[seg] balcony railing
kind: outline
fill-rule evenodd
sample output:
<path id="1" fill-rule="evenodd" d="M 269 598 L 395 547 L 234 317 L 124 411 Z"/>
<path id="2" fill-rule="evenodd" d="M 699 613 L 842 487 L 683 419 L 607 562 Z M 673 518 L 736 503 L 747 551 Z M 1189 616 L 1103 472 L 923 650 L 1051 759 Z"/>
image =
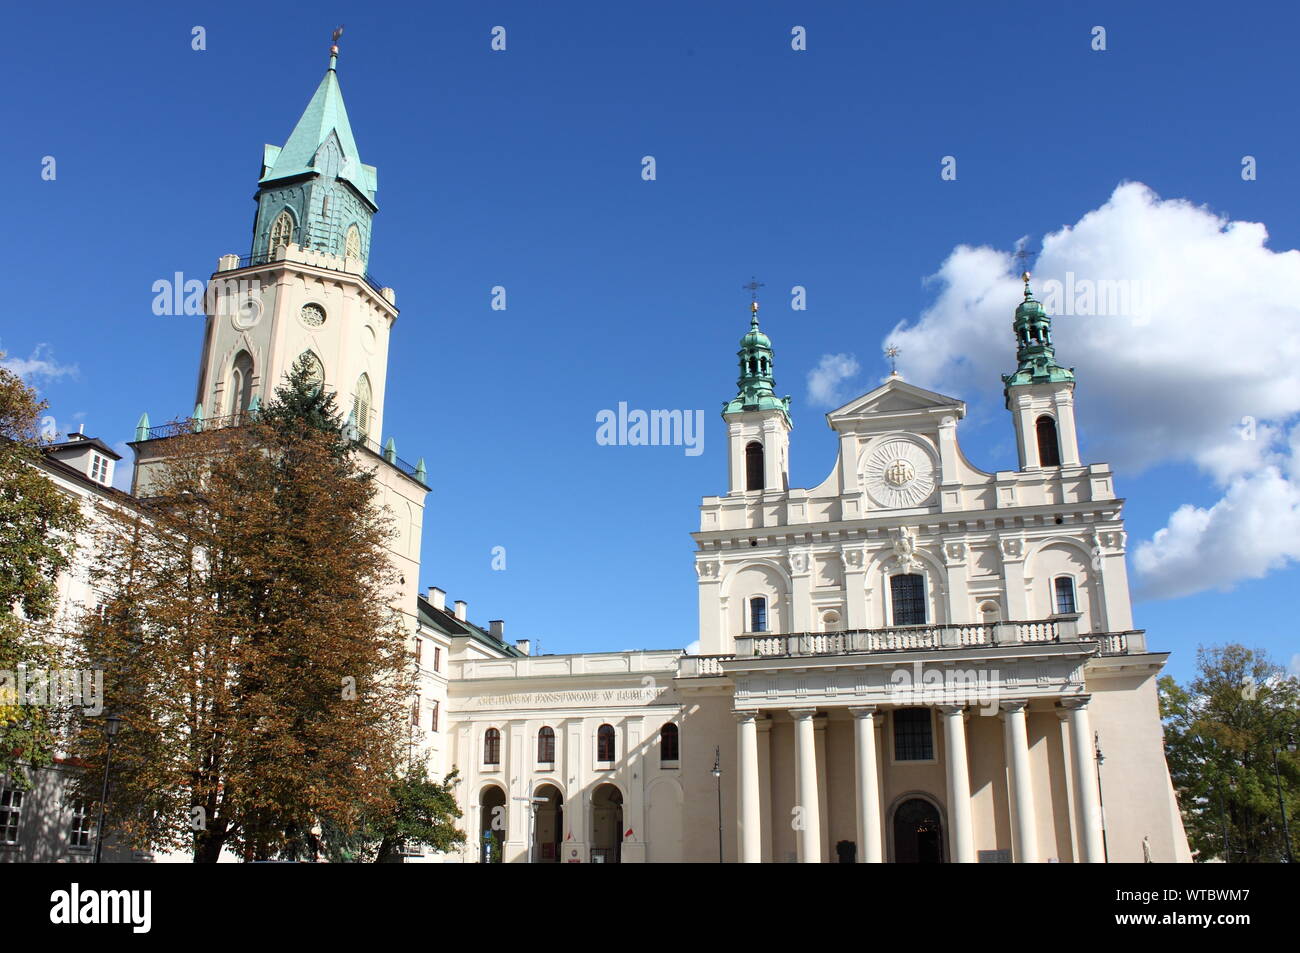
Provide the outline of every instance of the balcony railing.
<path id="1" fill-rule="evenodd" d="M 236 267 L 229 270 L 235 270 L 269 264 L 279 261 L 289 260 L 272 253 L 243 256 L 239 258 Z M 361 272 L 360 275 L 372 289 L 381 294 L 386 286 L 369 272 Z M 322 260 L 309 262 L 314 267 L 319 267 L 329 270 L 350 273 L 342 264 L 336 266 Z M 340 258 L 336 260 L 341 263 L 346 262 L 347 259 Z"/>
<path id="2" fill-rule="evenodd" d="M 204 419 L 192 417 L 174 420 L 154 427 L 144 428 L 137 432 L 136 442 L 148 440 L 164 439 L 244 425 L 255 419 L 253 414 L 247 412 Z M 353 444 L 381 458 L 407 475 L 427 486 L 427 472 L 422 461 L 416 466 L 397 456 L 393 439 L 383 444 L 356 433 L 351 437 Z"/>
<path id="3" fill-rule="evenodd" d="M 780 634 L 748 633 L 737 636 L 733 655 L 683 656 L 679 662 L 679 677 L 719 676 L 725 674 L 723 663 L 738 659 L 836 655 L 1064 643 L 1098 645 L 1101 657 L 1146 653 L 1145 633 L 1141 630 L 1113 633 L 1079 633 L 1077 615 L 1049 619 L 1017 622 L 955 624 L 895 627 L 837 632 Z"/>

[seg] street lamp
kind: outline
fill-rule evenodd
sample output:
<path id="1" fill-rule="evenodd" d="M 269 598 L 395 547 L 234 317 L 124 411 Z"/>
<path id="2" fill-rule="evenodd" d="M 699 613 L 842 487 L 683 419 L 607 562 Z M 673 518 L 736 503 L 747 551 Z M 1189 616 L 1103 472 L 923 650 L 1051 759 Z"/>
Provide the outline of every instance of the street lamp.
<path id="1" fill-rule="evenodd" d="M 1289 828 L 1280 776 L 1278 760 L 1278 743 L 1279 736 L 1270 731 L 1270 740 L 1278 799 L 1281 816 L 1287 862 L 1294 863 Z M 1289 752 L 1295 752 L 1298 747 L 1293 733 L 1288 732 L 1284 746 Z"/>
<path id="2" fill-rule="evenodd" d="M 1099 732 L 1095 732 L 1094 737 L 1098 799 L 1098 804 L 1101 815 L 1101 830 L 1103 841 L 1103 860 L 1108 864 L 1108 842 L 1101 779 L 1101 767 L 1105 760 L 1100 745 Z"/>
<path id="3" fill-rule="evenodd" d="M 722 810 L 721 780 L 722 774 L 720 759 L 720 746 L 715 746 L 715 761 L 711 772 L 715 778 L 717 790 L 718 839 L 719 863 L 723 863 L 723 833 Z"/>
<path id="4" fill-rule="evenodd" d="M 104 727 L 107 738 L 107 746 L 98 817 L 95 859 L 96 864 L 100 863 L 102 858 L 102 852 L 106 803 L 107 799 L 112 752 L 115 738 L 121 724 L 122 719 L 113 713 L 107 717 Z"/>
<path id="5" fill-rule="evenodd" d="M 547 803 L 549 799 L 535 796 L 516 796 L 511 799 L 527 803 L 529 816 L 529 864 L 535 863 L 535 841 L 536 815 L 537 805 Z"/>

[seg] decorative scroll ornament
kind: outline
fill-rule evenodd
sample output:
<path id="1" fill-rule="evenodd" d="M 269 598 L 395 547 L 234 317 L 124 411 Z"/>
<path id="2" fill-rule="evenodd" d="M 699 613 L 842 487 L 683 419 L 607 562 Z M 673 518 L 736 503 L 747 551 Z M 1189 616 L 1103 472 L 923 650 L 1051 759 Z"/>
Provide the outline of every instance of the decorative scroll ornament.
<path id="1" fill-rule="evenodd" d="M 887 508 L 906 508 L 920 505 L 930 498 L 935 488 L 934 467 L 931 457 L 922 447 L 909 440 L 898 439 L 887 442 L 873 450 L 868 456 L 863 466 L 863 480 L 868 493 L 877 504 Z"/>
<path id="2" fill-rule="evenodd" d="M 903 572 L 910 572 L 920 568 L 920 563 L 916 556 L 916 541 L 914 533 L 905 527 L 898 529 L 895 533 L 891 547 L 893 559 L 900 567 Z"/>

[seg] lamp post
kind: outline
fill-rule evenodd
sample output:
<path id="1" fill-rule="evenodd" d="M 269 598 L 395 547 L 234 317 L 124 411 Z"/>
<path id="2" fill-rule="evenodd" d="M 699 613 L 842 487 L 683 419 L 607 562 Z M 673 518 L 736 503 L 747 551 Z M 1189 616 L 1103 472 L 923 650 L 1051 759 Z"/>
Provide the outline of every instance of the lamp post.
<path id="1" fill-rule="evenodd" d="M 535 841 L 536 815 L 537 805 L 547 803 L 549 799 L 533 796 L 516 796 L 511 799 L 518 801 L 526 802 L 529 815 L 529 864 L 535 863 Z"/>
<path id="2" fill-rule="evenodd" d="M 1281 816 L 1284 839 L 1285 853 L 1288 864 L 1294 862 L 1285 803 L 1280 777 L 1278 758 L 1278 735 L 1270 731 L 1270 740 L 1278 799 Z M 1294 734 L 1288 733 L 1284 745 L 1288 751 L 1294 752 L 1298 749 Z"/>
<path id="3" fill-rule="evenodd" d="M 718 840 L 719 864 L 723 863 L 723 831 L 721 781 L 722 773 L 720 759 L 720 746 L 715 746 L 715 761 L 711 772 L 715 778 L 717 791 Z"/>
<path id="4" fill-rule="evenodd" d="M 1094 741 L 1098 796 L 1098 804 L 1101 815 L 1101 830 L 1103 841 L 1103 861 L 1109 863 L 1108 850 L 1108 842 L 1105 818 L 1103 794 L 1101 780 L 1101 767 L 1104 761 L 1104 756 L 1100 747 L 1099 732 L 1095 732 Z"/>
<path id="5" fill-rule="evenodd" d="M 121 717 L 111 713 L 106 720 L 104 728 L 106 732 L 107 740 L 106 758 L 102 783 L 96 838 L 95 863 L 100 863 L 102 859 L 102 853 L 106 804 L 107 798 L 112 754 L 115 738 L 121 723 Z"/>

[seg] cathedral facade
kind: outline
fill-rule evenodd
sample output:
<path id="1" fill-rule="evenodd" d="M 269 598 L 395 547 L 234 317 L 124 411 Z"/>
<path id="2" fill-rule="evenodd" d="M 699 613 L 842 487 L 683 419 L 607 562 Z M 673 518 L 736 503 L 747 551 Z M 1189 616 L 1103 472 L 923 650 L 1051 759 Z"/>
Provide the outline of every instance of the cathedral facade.
<path id="1" fill-rule="evenodd" d="M 223 255 L 213 276 L 191 426 L 233 426 L 271 395 L 287 369 L 304 354 L 344 409 L 357 450 L 378 472 L 381 500 L 401 527 L 389 550 L 403 583 L 394 600 L 406 620 L 420 685 L 411 707 L 411 738 L 437 777 L 456 768 L 466 845 L 450 856 L 411 852 L 411 862 L 1170 862 L 1190 859 L 1164 757 L 1155 681 L 1166 659 L 1132 624 L 1122 508 L 1108 465 L 1082 462 L 1074 429 L 1074 373 L 1056 362 L 1049 317 L 1029 288 L 1012 318 L 1016 368 L 1002 380 L 1019 454 L 1017 470 L 984 472 L 966 459 L 957 437 L 966 404 L 891 376 L 880 386 L 825 416 L 838 448 L 827 479 L 813 489 L 789 486 L 792 423 L 788 398 L 775 395 L 775 353 L 754 305 L 739 347 L 736 395 L 723 406 L 728 449 L 724 494 L 703 497 L 693 538 L 699 601 L 698 655 L 681 649 L 535 656 L 528 641 L 507 641 L 504 622 L 472 623 L 468 605 L 419 584 L 426 471 L 402 461 L 383 429 L 384 400 L 414 389 L 387 385 L 387 351 L 399 325 L 395 293 L 368 275 L 377 172 L 362 161 L 344 107 L 333 50 L 326 75 L 285 145 L 264 147 L 250 255 Z M 172 433 L 142 418 L 137 429 L 132 497 L 145 497 Z M 64 446 L 58 474 L 67 484 L 106 484 L 79 446 Z M 35 798 L 48 816 L 20 818 L 55 837 L 75 821 L 57 796 Z M 70 579 L 62 588 L 67 616 L 95 601 L 85 584 Z M 78 851 L 52 843 L 3 859 L 81 859 Z"/>

